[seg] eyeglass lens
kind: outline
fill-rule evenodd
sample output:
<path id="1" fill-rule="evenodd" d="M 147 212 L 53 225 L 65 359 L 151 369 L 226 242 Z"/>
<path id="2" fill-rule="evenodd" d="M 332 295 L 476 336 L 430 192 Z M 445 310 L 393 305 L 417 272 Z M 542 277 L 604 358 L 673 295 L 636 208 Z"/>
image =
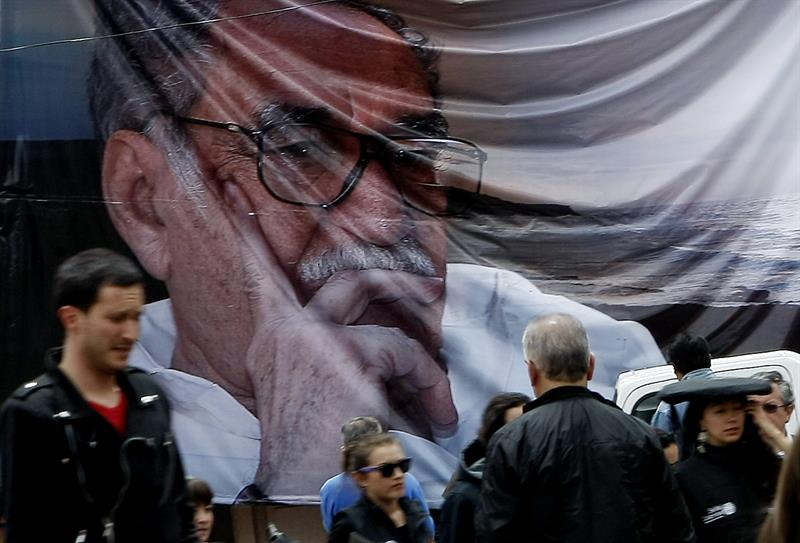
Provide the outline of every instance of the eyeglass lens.
<path id="1" fill-rule="evenodd" d="M 383 477 L 390 477 L 394 474 L 396 469 L 399 468 L 402 473 L 406 473 L 410 468 L 411 458 L 405 458 L 395 463 L 385 463 L 376 467 Z"/>
<path id="2" fill-rule="evenodd" d="M 319 205 L 332 202 L 345 190 L 349 175 L 356 167 L 361 156 L 362 143 L 360 136 L 329 127 L 304 124 L 287 124 L 268 130 L 262 137 L 261 142 L 263 157 L 261 176 L 275 194 L 283 199 L 299 203 Z M 460 192 L 470 195 L 478 192 L 481 174 L 480 152 L 469 143 L 443 139 L 394 139 L 387 142 L 383 155 L 384 165 L 408 203 L 427 213 L 440 214 L 452 212 L 453 199 L 451 193 Z"/>
<path id="3" fill-rule="evenodd" d="M 262 151 L 264 158 L 262 165 L 262 177 L 273 192 L 281 198 L 302 203 L 323 204 L 334 200 L 344 189 L 349 171 L 355 166 L 360 150 L 360 141 L 356 138 L 344 137 L 342 132 L 311 125 L 286 124 L 274 128 L 265 133 L 262 140 Z"/>
<path id="4" fill-rule="evenodd" d="M 777 412 L 778 408 L 782 406 L 780 406 L 775 404 L 764 403 L 766 404 L 762 404 L 762 409 L 763 407 L 764 411 L 771 414 Z"/>

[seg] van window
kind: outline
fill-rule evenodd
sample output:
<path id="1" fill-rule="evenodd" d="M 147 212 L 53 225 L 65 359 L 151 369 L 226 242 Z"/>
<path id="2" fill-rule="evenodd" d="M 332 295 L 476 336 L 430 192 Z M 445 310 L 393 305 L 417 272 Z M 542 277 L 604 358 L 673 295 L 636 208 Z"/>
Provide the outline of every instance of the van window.
<path id="1" fill-rule="evenodd" d="M 649 424 L 656 410 L 659 403 L 657 396 L 660 391 L 656 391 L 645 395 L 635 404 L 631 413 L 633 415 Z"/>

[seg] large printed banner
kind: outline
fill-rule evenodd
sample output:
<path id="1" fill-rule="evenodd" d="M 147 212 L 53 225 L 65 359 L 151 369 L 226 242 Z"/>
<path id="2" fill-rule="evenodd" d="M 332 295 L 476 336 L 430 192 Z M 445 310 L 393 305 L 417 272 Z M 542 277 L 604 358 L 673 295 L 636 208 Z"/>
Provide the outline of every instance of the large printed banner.
<path id="1" fill-rule="evenodd" d="M 487 400 L 501 391 L 531 392 L 519 339 L 529 320 L 551 312 L 569 312 L 584 322 L 599 364 L 591 386 L 610 398 L 620 371 L 665 363 L 659 349 L 681 332 L 705 335 L 716 355 L 800 347 L 800 3 L 795 0 L 672 0 L 648 1 L 561 0 L 388 1 L 192 0 L 6 0 L 0 4 L 0 225 L 3 395 L 41 371 L 41 354 L 61 340 L 48 299 L 52 271 L 65 257 L 91 246 L 106 246 L 132 254 L 151 277 L 140 339 L 130 362 L 152 373 L 170 397 L 177 440 L 188 472 L 208 480 L 221 500 L 316 501 L 321 483 L 340 470 L 340 425 L 352 416 L 373 415 L 399 435 L 430 500 L 438 500 L 463 448 L 476 436 Z"/>

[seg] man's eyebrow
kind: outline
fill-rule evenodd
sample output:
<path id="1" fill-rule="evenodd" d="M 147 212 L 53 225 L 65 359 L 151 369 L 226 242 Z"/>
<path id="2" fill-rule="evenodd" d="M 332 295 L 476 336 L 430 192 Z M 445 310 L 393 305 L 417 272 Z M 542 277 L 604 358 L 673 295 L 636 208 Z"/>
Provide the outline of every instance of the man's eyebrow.
<path id="1" fill-rule="evenodd" d="M 326 123 L 331 121 L 332 117 L 330 112 L 327 108 L 319 107 L 311 107 L 299 106 L 295 104 L 283 103 L 271 103 L 257 110 L 252 117 L 259 129 L 264 129 L 274 125 L 290 122 L 299 122 Z"/>
<path id="2" fill-rule="evenodd" d="M 335 124 L 334 116 L 328 108 L 303 106 L 287 103 L 270 103 L 256 111 L 252 117 L 259 129 L 265 129 L 275 125 L 290 122 L 302 122 L 326 124 Z M 407 136 L 436 137 L 447 137 L 449 127 L 446 119 L 441 112 L 436 111 L 423 115 L 403 115 L 392 122 L 392 127 Z"/>
<path id="3" fill-rule="evenodd" d="M 408 131 L 415 135 L 431 137 L 447 137 L 449 127 L 446 119 L 441 112 L 436 111 L 426 115 L 410 115 L 399 117 L 393 125 L 405 131 Z"/>

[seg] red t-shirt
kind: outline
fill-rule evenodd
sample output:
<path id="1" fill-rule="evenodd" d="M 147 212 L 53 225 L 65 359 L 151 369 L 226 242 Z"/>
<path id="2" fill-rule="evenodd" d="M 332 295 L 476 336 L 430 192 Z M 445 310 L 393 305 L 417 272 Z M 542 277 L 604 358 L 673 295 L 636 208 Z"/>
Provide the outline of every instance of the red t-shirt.
<path id="1" fill-rule="evenodd" d="M 127 421 L 128 401 L 125 394 L 121 392 L 120 400 L 116 406 L 108 407 L 102 405 L 94 402 L 88 402 L 90 406 L 94 409 L 110 423 L 119 433 L 125 435 L 127 428 Z"/>

